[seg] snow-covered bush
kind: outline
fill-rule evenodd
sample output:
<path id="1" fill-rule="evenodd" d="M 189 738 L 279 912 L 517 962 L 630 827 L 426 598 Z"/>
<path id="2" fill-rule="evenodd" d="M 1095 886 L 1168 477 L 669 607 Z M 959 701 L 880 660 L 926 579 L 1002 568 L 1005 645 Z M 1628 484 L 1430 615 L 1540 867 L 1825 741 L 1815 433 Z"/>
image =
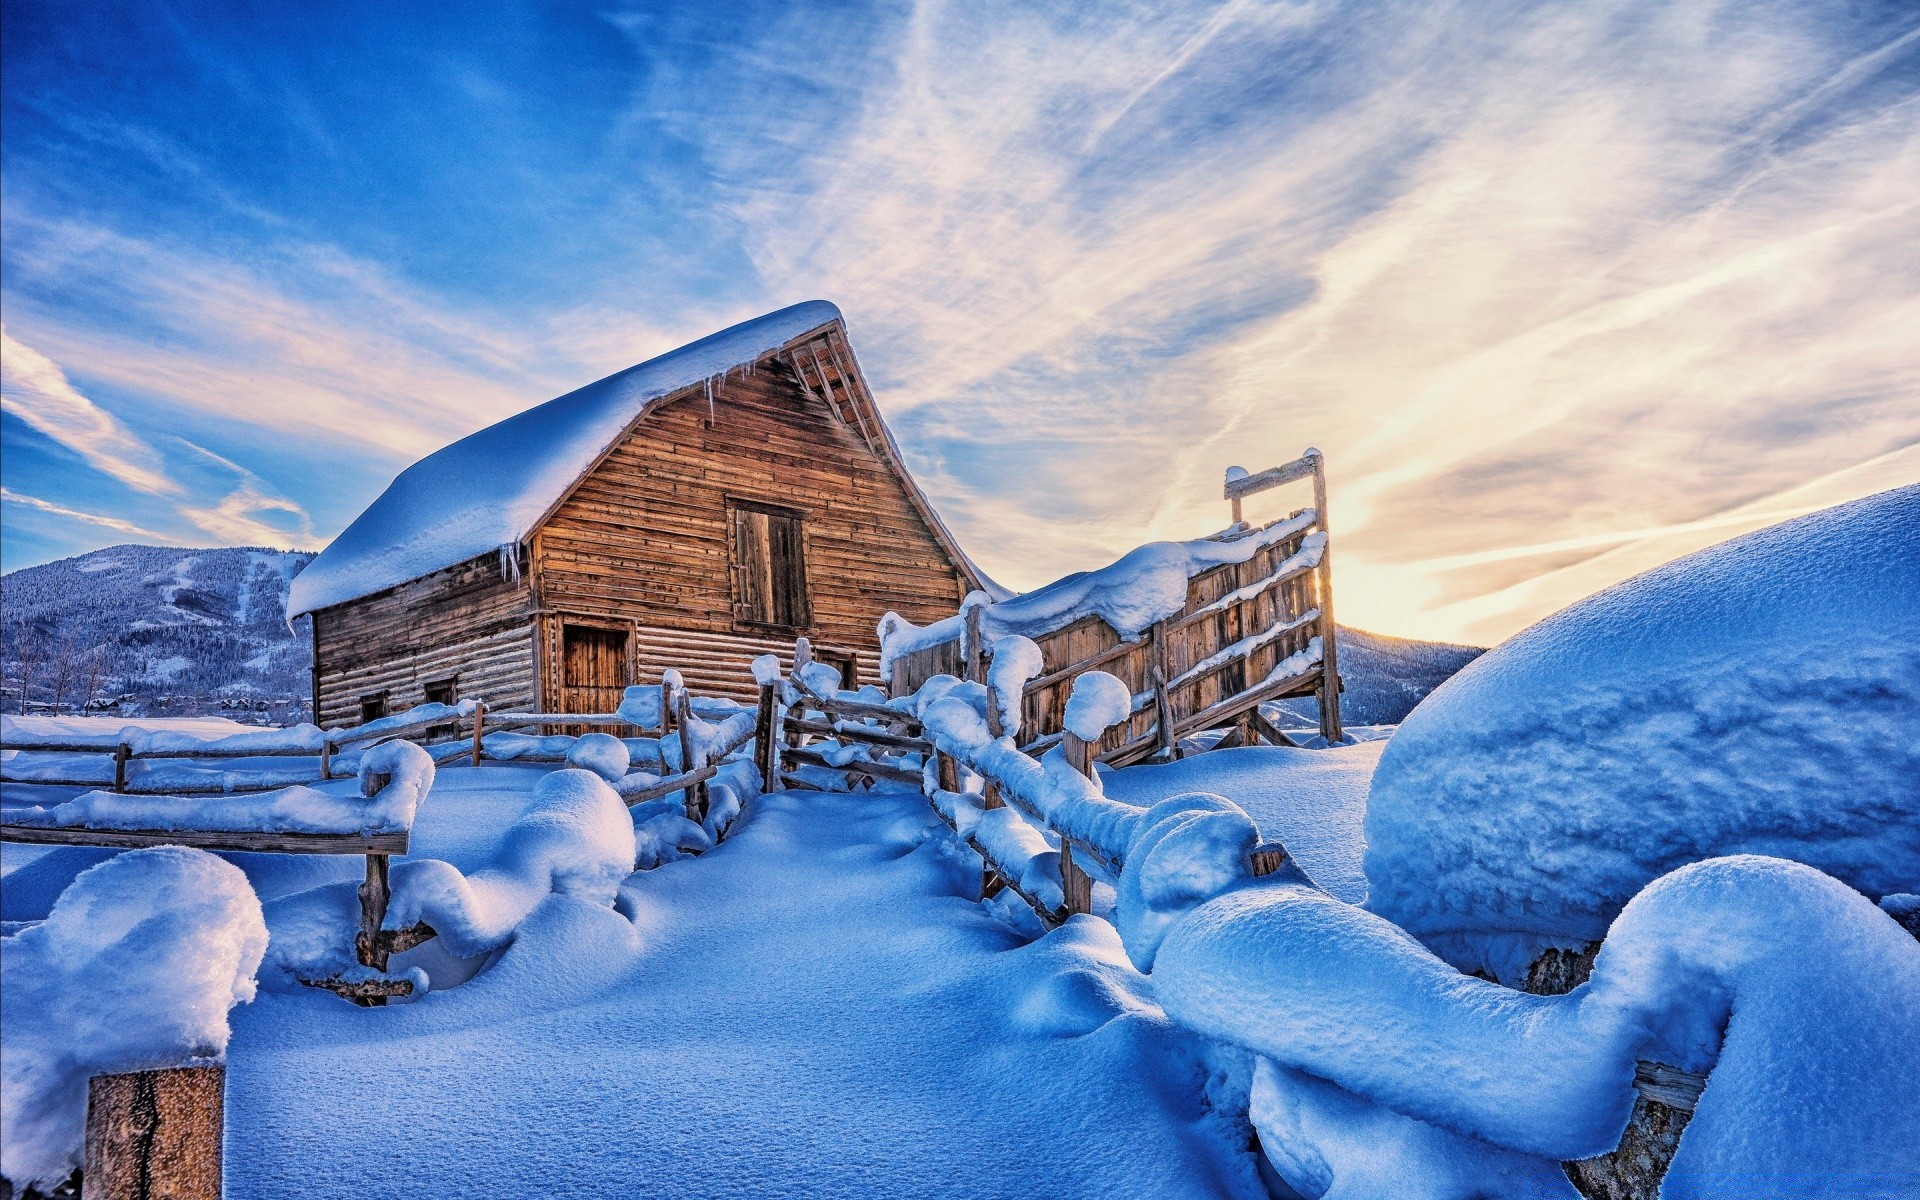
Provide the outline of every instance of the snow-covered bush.
<path id="1" fill-rule="evenodd" d="M 1730 853 L 1762 853 L 1808 863 L 1876 897 L 1920 886 L 1920 485 L 1885 493 L 1738 538 L 1626 581 L 1548 618 L 1474 661 L 1414 710 L 1388 745 L 1373 782 L 1366 820 L 1369 905 L 1463 968 L 1485 968 L 1512 982 L 1541 948 L 1597 940 L 1627 900 L 1651 880 L 1683 863 Z"/>
<path id="2" fill-rule="evenodd" d="M 48 1189 L 79 1165 L 82 1148 L 89 1076 L 223 1060 L 229 1036 L 228 1009 L 255 997 L 255 976 L 269 937 L 258 902 L 242 871 L 211 853 L 181 846 L 130 850 L 82 872 L 64 891 L 45 920 L 0 941 L 0 1081 L 0 1172 L 18 1188 L 32 1184 Z"/>
<path id="3" fill-rule="evenodd" d="M 1757 1179 L 1857 1180 L 1912 1170 L 1920 1133 L 1920 1107 L 1909 1102 L 1920 1051 L 1920 944 L 1856 891 L 1811 867 L 1756 855 L 1693 863 L 1654 882 L 1623 908 L 1601 948 L 1589 983 L 1563 996 L 1533 996 L 1459 974 L 1391 923 L 1311 889 L 1288 885 L 1239 887 L 1197 908 L 1169 932 L 1154 967 L 1156 995 L 1174 1019 L 1405 1116 L 1514 1151 L 1556 1160 L 1590 1156 L 1614 1147 L 1631 1111 L 1635 1062 L 1648 1059 L 1711 1075 L 1667 1176 L 1667 1194 L 1700 1194 L 1716 1180 Z M 1320 1146 L 1330 1170 L 1361 1169 L 1381 1148 Z M 1323 1108 L 1325 1098 L 1301 1093 L 1288 1102 Z M 1293 1077 L 1283 1071 L 1266 1082 L 1284 1093 Z"/>

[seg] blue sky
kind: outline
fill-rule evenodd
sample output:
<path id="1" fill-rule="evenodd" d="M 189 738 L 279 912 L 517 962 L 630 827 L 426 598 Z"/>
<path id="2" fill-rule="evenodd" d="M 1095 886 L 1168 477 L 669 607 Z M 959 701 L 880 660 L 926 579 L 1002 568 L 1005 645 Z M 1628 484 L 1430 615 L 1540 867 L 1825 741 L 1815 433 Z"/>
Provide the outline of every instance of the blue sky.
<path id="1" fill-rule="evenodd" d="M 3 31 L 4 562 L 9 569 L 115 542 L 324 544 L 410 460 L 481 425 L 742 318 L 805 298 L 835 300 L 916 472 L 973 554 L 1006 583 L 1028 587 L 1157 537 L 1197 536 L 1222 524 L 1221 470 L 1274 465 L 1313 443 L 1328 453 L 1343 619 L 1386 632 L 1490 642 L 1626 574 L 1781 517 L 1920 478 L 1920 9 L 1907 2 L 1776 0 L 1547 3 L 770 4 L 765 5 L 7 3 Z"/>

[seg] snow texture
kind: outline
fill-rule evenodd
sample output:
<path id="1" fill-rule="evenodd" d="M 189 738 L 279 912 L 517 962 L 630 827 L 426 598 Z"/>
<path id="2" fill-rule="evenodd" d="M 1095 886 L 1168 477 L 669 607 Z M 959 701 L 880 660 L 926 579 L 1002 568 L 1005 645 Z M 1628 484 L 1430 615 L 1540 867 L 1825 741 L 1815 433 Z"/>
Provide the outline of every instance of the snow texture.
<path id="1" fill-rule="evenodd" d="M 1019 635 L 1009 635 L 994 642 L 987 677 L 987 687 L 993 692 L 1005 736 L 1017 739 L 1023 719 L 1023 690 L 1028 681 L 1044 673 L 1044 659 L 1038 645 L 1030 639 Z"/>
<path id="2" fill-rule="evenodd" d="M 622 701 L 614 714 L 640 729 L 658 731 L 661 726 L 661 684 L 630 686 L 624 690 Z M 689 709 L 695 716 L 712 721 L 719 721 L 739 712 L 752 710 L 735 701 L 719 697 L 689 696 Z M 668 674 L 678 678 L 678 672 L 669 671 Z"/>
<path id="3" fill-rule="evenodd" d="M 415 706 L 400 713 L 392 714 L 354 726 L 337 727 L 329 731 L 337 745 L 344 738 L 362 740 L 425 722 L 450 722 L 473 715 L 478 703 L 471 699 L 463 699 L 452 705 L 430 702 Z"/>
<path id="4" fill-rule="evenodd" d="M 550 894 L 570 895 L 595 905 L 610 905 L 621 881 L 634 869 L 634 827 L 625 805 L 601 777 L 589 771 L 570 769 L 546 774 L 534 788 L 532 804 L 508 830 L 489 864 L 463 877 L 453 866 L 433 859 L 401 861 L 392 868 L 393 894 L 386 927 L 399 929 L 423 920 L 434 927 L 455 954 L 468 955 L 499 947 L 540 900 Z"/>
<path id="5" fill-rule="evenodd" d="M 1133 696 L 1126 685 L 1114 675 L 1099 671 L 1087 671 L 1074 679 L 1065 709 L 1063 724 L 1065 729 L 1087 742 L 1097 742 L 1107 729 L 1128 719 L 1132 711 Z"/>
<path id="6" fill-rule="evenodd" d="M 1390 741 L 1374 778 L 1365 825 L 1371 906 L 1465 969 L 1483 968 L 1511 981 L 1543 946 L 1590 942 L 1644 884 L 1682 863 L 1730 853 L 1763 853 L 1811 864 L 1872 896 L 1920 890 L 1920 491 L 1919 485 L 1877 495 L 1734 539 L 1614 586 L 1537 624 L 1471 663 L 1419 706 Z"/>
<path id="7" fill-rule="evenodd" d="M 258 731 L 256 727 L 217 717 L 155 718 L 132 721 L 117 717 L 53 716 L 28 716 L 0 715 L 0 743 L 11 745 L 22 743 L 56 743 L 74 746 L 91 746 L 110 752 L 128 731 L 163 731 L 211 739 Z"/>
<path id="8" fill-rule="evenodd" d="M 573 746 L 566 752 L 565 761 L 568 766 L 590 771 L 610 783 L 617 782 L 627 774 L 631 761 L 630 748 L 620 739 L 602 732 L 590 732 L 575 739 Z"/>
<path id="9" fill-rule="evenodd" d="M 381 1196 L 700 1195 L 1110 1197 L 1114 1200 L 1264 1200 L 1245 1128 L 1226 1097 L 1210 1097 L 1206 1046 L 1165 1019 L 1107 923 L 1080 917 L 1032 945 L 978 906 L 978 860 L 956 847 L 917 793 L 777 793 L 716 852 L 630 877 L 612 910 L 561 895 L 542 900 L 481 975 L 412 1004 L 360 1011 L 320 993 L 270 994 L 238 1012 L 228 1080 L 227 1190 L 257 1200 L 320 1194 Z M 439 788 L 501 789 L 529 773 L 527 767 L 444 771 Z M 426 815 L 445 821 L 479 803 L 484 791 L 439 794 Z"/>
<path id="10" fill-rule="evenodd" d="M 226 753 L 234 757 L 278 752 L 282 753 L 299 752 L 317 755 L 321 752 L 326 735 L 315 725 L 302 723 L 291 727 L 256 729 L 208 737 L 196 731 L 164 728 L 136 730 L 125 737 L 130 749 L 135 755 L 156 755 L 168 752 Z"/>
<path id="11" fill-rule="evenodd" d="M 1486 1200 L 1490 1197 L 1577 1200 L 1578 1195 L 1556 1161 L 1500 1148 L 1400 1114 L 1312 1076 L 1257 1058 L 1248 1114 L 1261 1135 L 1261 1147 L 1277 1173 L 1298 1194 L 1320 1200 Z"/>
<path id="12" fill-rule="evenodd" d="M 268 940 L 260 906 L 243 872 L 208 852 L 180 847 L 157 847 L 124 852 L 77 875 L 43 921 L 0 941 L 5 983 L 0 992 L 0 1079 L 0 1162 L 16 1190 L 32 1184 L 49 1191 L 81 1163 L 89 1076 L 223 1061 L 229 1038 L 228 1010 L 255 997 L 255 972 Z"/>
<path id="13" fill-rule="evenodd" d="M 362 781 L 371 774 L 393 777 L 370 799 L 318 787 L 289 787 L 250 795 L 179 797 L 172 795 L 121 795 L 107 791 L 91 791 L 51 808 L 12 808 L 7 818 L 16 824 L 48 828 L 137 829 L 197 829 L 238 833 L 397 833 L 413 826 L 413 811 L 434 781 L 434 760 L 410 741 L 385 741 L 358 758 Z"/>
<path id="14" fill-rule="evenodd" d="M 620 882 L 633 870 L 635 850 L 634 827 L 624 804 L 603 779 L 586 770 L 565 769 L 542 775 L 534 786 L 531 801 L 507 829 L 483 864 L 466 871 L 442 859 L 409 856 L 394 863 L 390 871 L 391 896 L 384 927 L 401 930 L 423 921 L 434 927 L 439 952 L 466 959 L 506 945 L 527 915 L 549 894 L 569 895 L 594 905 L 610 905 Z M 265 906 L 271 936 L 263 977 L 273 990 L 293 991 L 306 980 L 367 977 L 374 974 L 357 964 L 354 947 L 359 912 L 355 882 L 337 882 L 282 897 Z M 392 974 L 412 980 L 417 997 L 429 991 L 430 973 L 395 962 Z"/>
<path id="15" fill-rule="evenodd" d="M 517 545 L 596 459 L 656 401 L 755 360 L 814 330 L 840 319 L 839 309 L 825 301 L 809 301 L 744 322 L 535 407 L 467 436 L 410 466 L 292 582 L 288 607 L 290 617 L 367 596 L 442 568 Z"/>
<path id="16" fill-rule="evenodd" d="M 1263 842 L 1279 842 L 1299 868 L 1318 886 L 1347 903 L 1364 903 L 1368 885 L 1361 865 L 1365 847 L 1363 831 L 1369 782 L 1386 743 L 1379 741 L 1318 751 L 1280 747 L 1236 747 L 1165 763 L 1144 764 L 1102 774 L 1102 786 L 1108 798 L 1144 808 L 1180 793 L 1200 791 L 1218 794 L 1231 800 L 1254 820 Z"/>
<path id="17" fill-rule="evenodd" d="M 343 791 L 345 785 L 293 786 L 270 792 L 229 796 L 128 795 L 94 790 L 55 806 L 9 809 L 8 819 L 15 823 L 49 828 L 333 834 L 364 834 L 402 832 L 410 828 L 417 805 L 431 787 L 435 768 L 429 754 L 410 742 L 397 741 L 380 744 L 358 757 L 361 780 L 375 774 L 391 777 L 371 799 Z"/>
<path id="18" fill-rule="evenodd" d="M 1310 509 L 1296 517 L 1234 540 L 1199 539 L 1183 542 L 1157 542 L 1141 546 L 1102 569 L 1070 575 L 1034 591 L 996 602 L 980 591 L 968 596 L 960 614 L 920 627 L 892 612 L 885 615 L 879 625 L 882 653 L 881 672 L 884 678 L 900 655 L 964 637 L 966 608 L 980 608 L 983 637 L 990 642 L 1009 635 L 1039 637 L 1092 614 L 1101 617 L 1125 640 L 1137 639 L 1150 626 L 1181 611 L 1186 604 L 1188 579 L 1214 566 L 1249 561 L 1260 549 L 1298 534 L 1317 519 Z M 1317 563 L 1325 541 L 1316 533 L 1280 569 Z"/>
<path id="19" fill-rule="evenodd" d="M 1261 882 L 1233 887 L 1197 908 L 1168 933 L 1153 968 L 1157 997 L 1176 1020 L 1407 1117 L 1523 1154 L 1563 1160 L 1599 1154 L 1615 1146 L 1632 1110 L 1635 1061 L 1654 1061 L 1712 1075 L 1665 1179 L 1665 1196 L 1708 1195 L 1736 1180 L 1793 1178 L 1802 1195 L 1858 1195 L 1868 1179 L 1912 1178 L 1920 1135 L 1920 1107 L 1911 1103 L 1911 1082 L 1920 1071 L 1920 944 L 1858 893 L 1810 866 L 1745 854 L 1686 866 L 1649 885 L 1622 910 L 1599 952 L 1590 982 L 1563 996 L 1538 997 L 1462 975 L 1385 920 L 1305 887 Z M 1290 1142 L 1290 1153 L 1333 1170 L 1366 1170 L 1378 1151 L 1338 1119 L 1317 1146 Z M 1302 1102 L 1325 1112 L 1338 1107 L 1276 1076 L 1266 1109 Z M 1279 1119 L 1278 1135 L 1314 1139 L 1310 1116 Z"/>

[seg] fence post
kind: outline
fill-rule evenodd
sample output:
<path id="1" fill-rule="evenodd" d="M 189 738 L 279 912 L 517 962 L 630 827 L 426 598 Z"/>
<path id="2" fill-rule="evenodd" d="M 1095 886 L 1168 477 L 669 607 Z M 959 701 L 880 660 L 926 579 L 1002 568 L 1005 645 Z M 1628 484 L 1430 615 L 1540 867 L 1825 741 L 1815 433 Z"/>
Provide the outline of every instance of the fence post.
<path id="1" fill-rule="evenodd" d="M 365 879 L 358 891 L 361 913 L 361 926 L 355 938 L 356 959 L 361 965 L 383 973 L 387 967 L 389 954 L 381 936 L 381 932 L 390 896 L 387 854 L 369 854 L 365 855 Z M 385 995 L 366 996 L 358 1002 L 371 1006 L 383 1006 L 386 1002 Z"/>
<path id="2" fill-rule="evenodd" d="M 484 732 L 484 720 L 486 713 L 486 706 L 484 701 L 477 701 L 474 715 L 474 723 L 471 752 L 471 765 L 478 768 L 481 764 L 483 749 L 482 743 Z"/>
<path id="3" fill-rule="evenodd" d="M 333 749 L 333 744 L 331 738 L 323 737 L 320 759 L 320 779 L 327 780 L 332 779 L 331 768 L 331 760 Z"/>
<path id="4" fill-rule="evenodd" d="M 113 790 L 116 794 L 126 791 L 128 761 L 131 755 L 130 745 L 123 739 L 116 744 L 114 756 L 114 779 Z"/>
<path id="5" fill-rule="evenodd" d="M 1167 622 L 1163 620 L 1154 624 L 1150 629 L 1152 648 L 1149 673 L 1155 696 L 1157 748 L 1156 753 L 1170 759 L 1178 757 L 1178 740 L 1175 730 L 1175 717 L 1167 682 L 1171 675 L 1171 650 L 1168 639 Z"/>
<path id="6" fill-rule="evenodd" d="M 1060 836 L 1060 865 L 1064 910 L 1068 915 L 1091 913 L 1091 877 L 1073 861 L 1073 847 L 1070 839 L 1063 832 Z M 1067 729 L 1062 735 L 1062 750 L 1068 764 L 1074 770 L 1097 781 L 1094 763 L 1094 745 Z"/>
<path id="7" fill-rule="evenodd" d="M 760 687 L 755 720 L 755 742 L 754 765 L 761 773 L 764 789 L 770 792 L 775 790 L 775 742 L 777 735 L 775 713 L 774 684 L 765 684 Z"/>
<path id="8" fill-rule="evenodd" d="M 94 1076 L 88 1080 L 83 1180 L 85 1200 L 132 1200 L 166 1196 L 170 1200 L 219 1200 L 222 1184 L 222 1143 L 225 1067 L 208 1065 Z"/>
<path id="9" fill-rule="evenodd" d="M 967 681 L 985 683 L 984 647 L 982 643 L 983 632 L 982 609 L 978 604 L 966 608 L 965 625 L 965 672 Z"/>
<path id="10" fill-rule="evenodd" d="M 695 747 L 692 732 L 690 693 L 682 688 L 677 695 L 677 718 L 681 739 L 681 755 L 683 771 L 697 771 L 705 766 L 705 747 Z M 701 780 L 689 786 L 683 795 L 688 819 L 698 824 L 704 822 L 709 808 L 709 796 L 706 780 Z"/>
<path id="11" fill-rule="evenodd" d="M 1318 569 L 1319 581 L 1319 627 L 1322 644 L 1321 680 L 1318 690 L 1320 729 L 1324 741 L 1330 746 L 1340 742 L 1343 735 L 1340 712 L 1340 701 L 1330 559 L 1331 549 L 1327 510 L 1327 492 L 1323 457 L 1317 449 L 1309 448 L 1303 456 L 1312 460 L 1315 512 L 1319 530 L 1327 540 L 1323 545 Z"/>
<path id="12" fill-rule="evenodd" d="M 997 739 L 1005 735 L 1005 720 L 1000 708 L 997 691 L 989 685 L 987 693 L 987 725 L 990 736 Z M 1004 807 L 1004 802 L 999 783 L 990 775 L 983 775 L 982 809 L 989 810 Z"/>

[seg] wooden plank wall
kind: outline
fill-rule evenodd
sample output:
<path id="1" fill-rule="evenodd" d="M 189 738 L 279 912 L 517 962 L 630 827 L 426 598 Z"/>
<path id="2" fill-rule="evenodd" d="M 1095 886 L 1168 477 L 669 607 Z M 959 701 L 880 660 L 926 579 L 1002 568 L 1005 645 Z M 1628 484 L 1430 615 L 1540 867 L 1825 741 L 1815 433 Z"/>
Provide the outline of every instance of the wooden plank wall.
<path id="1" fill-rule="evenodd" d="M 1083 670 L 1097 669 L 1115 675 L 1137 695 L 1153 689 L 1152 667 L 1160 655 L 1154 639 L 1165 636 L 1165 676 L 1170 680 L 1249 634 L 1294 620 L 1317 606 L 1321 575 L 1316 571 L 1183 625 L 1180 618 L 1273 574 L 1280 564 L 1299 549 L 1310 529 L 1257 551 L 1247 562 L 1217 566 L 1192 577 L 1183 611 L 1129 645 L 1099 617 L 1086 617 L 1034 639 L 1042 654 L 1044 673 L 1024 694 L 1021 743 L 1060 732 L 1073 678 Z M 1227 665 L 1172 690 L 1170 697 L 1177 722 L 1198 713 L 1264 679 L 1281 660 L 1303 649 L 1318 630 L 1310 623 L 1255 650 L 1246 661 Z M 963 674 L 958 641 L 949 641 L 902 656 L 895 666 L 896 693 L 910 693 L 935 674 Z M 1108 732 L 1097 751 L 1103 754 L 1155 731 L 1155 713 L 1150 705 Z M 1312 680 L 1284 694 L 1313 695 Z"/>
<path id="2" fill-rule="evenodd" d="M 531 708 L 535 702 L 531 589 L 503 576 L 498 554 L 488 554 L 367 598 L 314 613 L 318 722 L 324 726 L 360 723 L 359 696 L 384 689 L 390 692 L 389 709 L 394 712 L 425 702 L 424 684 L 457 675 L 460 695 L 485 698 L 494 709 Z"/>
<path id="3" fill-rule="evenodd" d="M 875 624 L 888 609 L 922 622 L 953 609 L 967 585 L 910 502 L 899 481 L 862 436 L 846 426 L 819 396 L 802 389 L 790 368 L 772 360 L 728 377 L 710 412 L 703 388 L 668 403 L 641 420 L 535 534 L 531 569 L 543 620 L 545 702 L 557 698 L 558 625 L 568 618 L 628 622 L 636 632 L 635 683 L 655 682 L 662 667 L 678 667 L 700 694 L 754 696 L 746 664 L 757 653 L 791 651 L 795 635 L 858 652 L 863 676 L 878 682 Z M 802 511 L 811 622 L 803 629 L 760 627 L 742 620 L 734 606 L 727 506 L 729 496 Z"/>

